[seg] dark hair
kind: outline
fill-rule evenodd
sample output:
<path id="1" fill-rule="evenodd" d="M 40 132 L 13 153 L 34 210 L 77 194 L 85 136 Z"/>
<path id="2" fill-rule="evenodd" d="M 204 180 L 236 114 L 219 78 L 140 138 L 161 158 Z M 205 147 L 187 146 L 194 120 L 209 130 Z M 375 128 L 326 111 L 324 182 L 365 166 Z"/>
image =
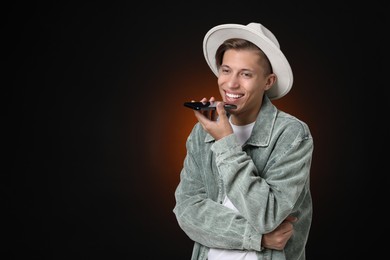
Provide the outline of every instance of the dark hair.
<path id="1" fill-rule="evenodd" d="M 216 52 L 215 57 L 216 65 L 218 69 L 219 69 L 222 63 L 224 54 L 226 51 L 231 49 L 238 50 L 251 50 L 256 51 L 259 55 L 261 59 L 260 60 L 261 64 L 260 64 L 264 69 L 265 76 L 270 74 L 273 73 L 271 64 L 264 52 L 256 45 L 249 41 L 243 39 L 235 38 L 230 38 L 232 39 L 225 40 L 219 47 Z"/>

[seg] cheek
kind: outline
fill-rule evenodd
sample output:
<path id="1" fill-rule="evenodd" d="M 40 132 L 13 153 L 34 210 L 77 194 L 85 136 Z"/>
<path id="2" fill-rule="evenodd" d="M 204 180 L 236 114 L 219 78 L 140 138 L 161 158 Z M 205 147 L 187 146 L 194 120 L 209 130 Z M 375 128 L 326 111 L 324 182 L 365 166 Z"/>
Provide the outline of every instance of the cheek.
<path id="1" fill-rule="evenodd" d="M 220 76 L 217 81 L 217 82 L 219 89 L 220 92 L 224 92 L 222 91 L 222 87 L 224 84 L 224 82 L 221 78 Z"/>
<path id="2" fill-rule="evenodd" d="M 253 99 L 251 98 L 257 99 L 257 97 L 262 97 L 263 93 L 264 92 L 262 88 L 258 86 L 256 86 L 250 85 L 252 86 L 247 86 L 246 85 L 245 90 L 247 97 Z"/>
<path id="3" fill-rule="evenodd" d="M 219 86 L 221 86 L 223 82 L 223 80 L 221 76 L 219 76 L 217 80 L 218 87 Z"/>
<path id="4" fill-rule="evenodd" d="M 221 97 L 224 97 L 225 95 L 225 91 L 221 88 L 219 88 L 219 92 Z"/>

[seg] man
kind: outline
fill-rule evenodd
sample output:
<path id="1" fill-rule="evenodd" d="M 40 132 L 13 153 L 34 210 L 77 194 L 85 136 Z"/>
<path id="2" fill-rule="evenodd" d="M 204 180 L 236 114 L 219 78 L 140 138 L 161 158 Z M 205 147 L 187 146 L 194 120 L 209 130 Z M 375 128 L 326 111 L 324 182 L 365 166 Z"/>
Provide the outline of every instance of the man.
<path id="1" fill-rule="evenodd" d="M 271 101 L 282 97 L 290 91 L 293 81 L 292 71 L 288 62 L 281 50 L 276 37 L 265 27 L 257 22 L 246 25 L 226 24 L 214 27 L 206 34 L 203 44 L 206 61 L 217 77 L 222 101 L 216 101 L 214 97 L 201 99 L 202 103 L 208 101 L 217 103 L 216 113 L 205 114 L 199 111 L 193 111 L 199 122 L 195 125 L 187 140 L 187 152 L 180 178 L 180 182 L 175 192 L 176 204 L 174 210 L 178 223 L 185 233 L 195 242 L 192 259 L 224 260 L 233 259 L 288 259 L 301 260 L 305 259 L 305 248 L 309 233 L 312 216 L 312 204 L 309 178 L 313 148 L 313 140 L 307 125 L 299 119 L 276 108 Z M 276 238 L 283 242 L 284 248 L 272 247 L 267 241 L 275 242 Z M 224 103 L 236 105 L 236 109 L 224 110 Z M 277 232 L 286 227 L 289 231 L 278 237 Z M 294 228 L 293 236 L 291 226 L 293 222 Z"/>

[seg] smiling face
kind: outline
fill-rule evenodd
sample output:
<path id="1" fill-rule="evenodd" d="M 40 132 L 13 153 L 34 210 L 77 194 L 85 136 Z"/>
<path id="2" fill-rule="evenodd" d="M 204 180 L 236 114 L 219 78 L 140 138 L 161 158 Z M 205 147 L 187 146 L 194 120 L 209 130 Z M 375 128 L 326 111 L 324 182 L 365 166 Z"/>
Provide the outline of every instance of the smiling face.
<path id="1" fill-rule="evenodd" d="M 224 52 L 219 69 L 218 83 L 221 96 L 226 103 L 235 104 L 238 108 L 230 111 L 232 122 L 237 125 L 245 125 L 255 121 L 260 110 L 264 93 L 273 85 L 276 79 L 275 74 L 270 73 L 269 63 L 266 57 L 262 55 L 258 49 L 229 49 Z"/>

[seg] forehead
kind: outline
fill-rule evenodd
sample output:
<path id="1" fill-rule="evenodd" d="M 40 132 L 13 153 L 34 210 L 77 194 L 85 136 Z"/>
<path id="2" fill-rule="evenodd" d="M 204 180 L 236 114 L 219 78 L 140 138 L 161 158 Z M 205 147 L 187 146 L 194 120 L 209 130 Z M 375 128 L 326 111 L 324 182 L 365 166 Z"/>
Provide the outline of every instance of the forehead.
<path id="1" fill-rule="evenodd" d="M 232 68 L 243 69 L 248 69 L 255 70 L 260 68 L 261 66 L 261 60 L 262 58 L 259 52 L 254 50 L 240 50 L 230 49 L 225 52 L 223 58 L 222 62 L 222 66 L 228 66 Z"/>

